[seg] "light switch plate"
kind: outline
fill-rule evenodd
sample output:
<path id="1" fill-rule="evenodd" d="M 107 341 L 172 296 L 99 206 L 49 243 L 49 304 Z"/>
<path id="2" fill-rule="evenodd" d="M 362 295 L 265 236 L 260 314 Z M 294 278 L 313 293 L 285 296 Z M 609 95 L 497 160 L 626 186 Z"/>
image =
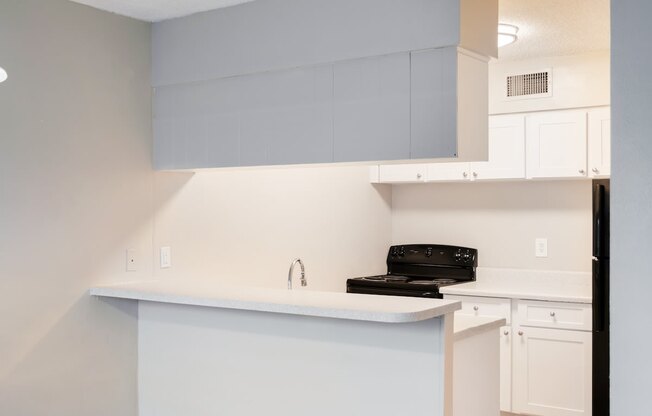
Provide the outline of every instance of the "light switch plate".
<path id="1" fill-rule="evenodd" d="M 171 247 L 167 246 L 160 248 L 160 268 L 170 268 L 171 266 Z"/>
<path id="2" fill-rule="evenodd" d="M 126 270 L 129 271 L 137 271 L 137 251 L 134 249 L 127 249 L 126 256 Z"/>
<path id="3" fill-rule="evenodd" d="M 539 238 L 535 239 L 535 256 L 540 258 L 544 258 L 548 257 L 548 242 L 547 238 Z"/>

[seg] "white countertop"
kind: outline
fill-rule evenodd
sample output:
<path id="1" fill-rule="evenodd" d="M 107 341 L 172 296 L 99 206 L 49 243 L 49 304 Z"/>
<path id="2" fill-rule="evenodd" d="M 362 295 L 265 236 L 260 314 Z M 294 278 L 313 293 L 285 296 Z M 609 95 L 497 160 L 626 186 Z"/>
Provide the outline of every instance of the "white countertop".
<path id="1" fill-rule="evenodd" d="M 455 314 L 454 321 L 454 339 L 457 341 L 488 331 L 497 330 L 506 324 L 506 319 L 493 317 L 474 316 Z"/>
<path id="2" fill-rule="evenodd" d="M 439 289 L 445 295 L 455 295 L 478 296 L 563 302 L 584 303 L 592 303 L 591 273 L 575 272 L 541 271 L 531 270 L 478 268 L 475 282 L 449 286 Z"/>
<path id="3" fill-rule="evenodd" d="M 370 295 L 302 290 L 290 290 L 254 287 L 227 286 L 202 282 L 146 281 L 95 287 L 90 289 L 90 294 L 96 296 L 188 305 L 289 314 L 366 321 L 393 323 L 404 323 L 421 321 L 452 313 L 461 308 L 460 302 L 448 300 L 404 297 Z"/>

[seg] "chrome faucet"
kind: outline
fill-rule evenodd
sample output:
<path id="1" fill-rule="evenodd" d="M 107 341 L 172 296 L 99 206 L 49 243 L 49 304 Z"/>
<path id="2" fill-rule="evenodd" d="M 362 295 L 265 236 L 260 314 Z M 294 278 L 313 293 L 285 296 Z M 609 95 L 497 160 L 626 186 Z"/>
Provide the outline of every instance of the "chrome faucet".
<path id="1" fill-rule="evenodd" d="M 303 287 L 307 286 L 307 281 L 305 275 L 305 270 L 304 265 L 301 259 L 297 257 L 291 264 L 288 275 L 288 290 L 292 290 L 292 279 L 294 268 L 297 263 L 300 265 L 301 273 L 301 286 Z"/>

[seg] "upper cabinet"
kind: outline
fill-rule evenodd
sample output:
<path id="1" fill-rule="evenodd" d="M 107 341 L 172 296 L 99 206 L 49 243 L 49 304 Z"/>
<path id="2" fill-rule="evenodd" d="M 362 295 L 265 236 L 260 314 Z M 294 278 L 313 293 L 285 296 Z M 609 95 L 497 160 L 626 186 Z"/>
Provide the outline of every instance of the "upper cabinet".
<path id="1" fill-rule="evenodd" d="M 475 162 L 471 163 L 471 175 L 477 180 L 521 179 L 525 177 L 525 115 L 505 115 L 503 116 L 494 116 L 489 118 L 489 157 L 487 162 Z"/>
<path id="2" fill-rule="evenodd" d="M 343 62 L 334 65 L 334 124 L 333 162 L 410 159 L 410 54 L 406 53 Z"/>
<path id="3" fill-rule="evenodd" d="M 444 48 L 411 53 L 411 136 L 410 155 L 412 159 L 445 158 L 453 157 L 463 160 L 485 160 L 487 156 L 487 144 L 488 84 L 486 59 L 471 52 L 455 48 Z"/>
<path id="4" fill-rule="evenodd" d="M 381 165 L 373 168 L 372 182 L 379 183 L 449 182 L 541 179 L 574 179 L 610 177 L 610 109 L 605 107 L 593 109 L 490 116 L 489 125 L 488 161 L 463 163 L 457 162 L 420 164 L 416 165 Z M 415 169 L 411 166 L 418 166 L 418 180 L 414 179 Z M 393 174 L 383 174 L 388 168 Z"/>
<path id="5" fill-rule="evenodd" d="M 152 60 L 154 152 L 154 168 L 164 170 L 266 165 L 453 158 L 466 161 L 487 159 L 488 56 L 496 56 L 497 0 L 407 0 L 399 1 L 355 0 L 280 0 L 271 2 L 254 2 L 152 24 Z"/>
<path id="6" fill-rule="evenodd" d="M 609 107 L 589 111 L 588 116 L 588 137 L 589 139 L 588 146 L 589 176 L 597 178 L 609 177 L 611 172 L 611 112 Z"/>
<path id="7" fill-rule="evenodd" d="M 528 178 L 560 178 L 587 177 L 587 114 L 585 110 L 569 111 L 547 112 L 528 115 L 526 122 L 526 136 L 527 174 Z"/>

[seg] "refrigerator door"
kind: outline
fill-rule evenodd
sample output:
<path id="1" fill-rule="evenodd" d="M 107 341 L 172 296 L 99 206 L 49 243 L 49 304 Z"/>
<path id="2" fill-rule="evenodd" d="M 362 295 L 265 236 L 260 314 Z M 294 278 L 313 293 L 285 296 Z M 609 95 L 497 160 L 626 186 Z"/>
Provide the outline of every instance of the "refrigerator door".
<path id="1" fill-rule="evenodd" d="M 609 259 L 605 258 L 601 259 L 594 257 L 592 267 L 592 273 L 593 279 L 592 283 L 593 307 L 593 332 L 602 332 L 608 330 L 609 314 L 608 302 L 609 298 Z"/>
<path id="2" fill-rule="evenodd" d="M 593 183 L 593 256 L 599 258 L 609 258 L 609 212 L 610 208 L 609 203 L 609 180 L 595 180 Z"/>

